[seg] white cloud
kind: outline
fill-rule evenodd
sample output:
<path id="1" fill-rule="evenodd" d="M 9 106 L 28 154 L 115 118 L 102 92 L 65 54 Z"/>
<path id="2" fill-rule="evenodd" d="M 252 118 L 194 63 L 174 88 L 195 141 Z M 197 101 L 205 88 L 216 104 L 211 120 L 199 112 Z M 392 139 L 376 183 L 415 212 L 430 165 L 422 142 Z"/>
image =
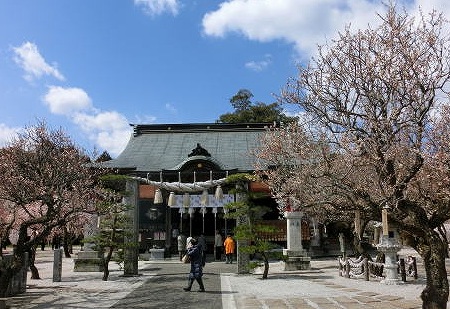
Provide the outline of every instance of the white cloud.
<path id="1" fill-rule="evenodd" d="M 18 133 L 22 132 L 24 128 L 13 127 L 9 127 L 6 125 L 2 123 L 0 123 L 0 147 L 3 147 L 10 143 L 13 139 L 17 137 Z"/>
<path id="2" fill-rule="evenodd" d="M 349 24 L 354 29 L 367 28 L 368 24 L 375 26 L 381 22 L 376 13 L 382 13 L 386 10 L 383 1 L 363 0 L 280 0 L 231 0 L 221 3 L 218 9 L 203 15 L 203 32 L 208 36 L 223 37 L 230 33 L 238 33 L 251 40 L 266 42 L 276 40 L 282 40 L 294 45 L 298 53 L 307 58 L 317 52 L 317 44 L 322 44 L 333 38 Z M 411 3 L 411 0 L 400 0 L 396 2 L 398 7 L 406 6 L 413 15 L 417 14 L 419 5 L 426 14 L 434 7 L 450 14 L 450 7 L 447 0 L 421 0 Z"/>
<path id="3" fill-rule="evenodd" d="M 166 111 L 167 109 L 170 113 L 174 114 L 178 112 L 177 111 L 176 107 L 169 103 L 166 103 L 165 105 Z"/>
<path id="4" fill-rule="evenodd" d="M 444 12 L 445 16 L 449 16 L 450 12 L 450 7 L 447 0 L 421 0 L 417 1 L 413 1 L 409 5 L 409 7 L 411 11 L 416 13 L 417 16 L 419 16 L 419 11 L 420 13 L 419 6 L 423 12 L 423 13 L 427 14 L 433 10 L 434 9 L 438 10 L 436 11 Z"/>
<path id="5" fill-rule="evenodd" d="M 43 100 L 53 114 L 63 115 L 67 117 L 83 131 L 88 137 L 92 141 L 99 147 L 106 150 L 113 156 L 118 155 L 125 147 L 130 137 L 132 131 L 126 118 L 117 112 L 113 111 L 99 111 L 93 105 L 91 99 L 83 89 L 79 88 L 67 88 L 56 86 L 50 86 L 48 91 Z"/>
<path id="6" fill-rule="evenodd" d="M 118 155 L 125 147 L 130 137 L 132 131 L 126 118 L 122 115 L 114 111 L 110 112 L 99 111 L 94 107 L 91 99 L 84 89 L 73 87 L 49 86 L 47 93 L 43 96 L 42 101 L 49 107 L 50 113 L 65 116 L 74 123 L 98 146 L 106 150 L 112 155 Z M 30 42 L 26 42 L 20 46 L 14 48 L 15 57 L 14 58 L 15 62 L 23 68 L 25 72 L 25 78 L 31 82 L 34 78 L 39 78 L 45 75 L 50 75 L 60 80 L 64 80 L 63 75 L 57 70 L 55 65 L 50 66 L 40 54 L 36 45 Z M 8 128 L 6 125 L 0 124 L 0 145 L 10 140 L 21 129 L 13 128 Z M 172 10 L 176 8 L 176 1 L 136 1 L 135 2 L 146 2 L 150 8 L 156 9 L 165 7 L 163 3 L 166 3 L 168 9 Z"/>
<path id="7" fill-rule="evenodd" d="M 64 76 L 59 72 L 55 64 L 49 65 L 41 55 L 37 47 L 34 43 L 26 42 L 21 45 L 21 46 L 13 48 L 15 55 L 14 60 L 25 72 L 24 78 L 29 81 L 31 81 L 35 78 L 39 78 L 45 75 L 49 75 L 54 77 L 59 80 L 65 80 Z"/>
<path id="8" fill-rule="evenodd" d="M 135 115 L 134 118 L 134 123 L 148 124 L 153 123 L 155 122 L 157 118 L 155 116 L 151 115 Z"/>
<path id="9" fill-rule="evenodd" d="M 78 88 L 65 88 L 57 86 L 50 86 L 48 91 L 43 100 L 48 106 L 53 114 L 65 115 L 68 116 L 80 111 L 85 110 L 92 108 L 92 102 L 90 98 L 86 92 L 82 89 Z"/>
<path id="10" fill-rule="evenodd" d="M 266 54 L 264 60 L 256 61 L 250 61 L 245 64 L 245 67 L 251 70 L 258 72 L 260 72 L 267 68 L 271 63 L 271 56 Z"/>
<path id="11" fill-rule="evenodd" d="M 79 113 L 74 115 L 72 119 L 74 123 L 78 125 L 82 130 L 88 134 L 89 138 L 102 148 L 107 150 L 112 156 L 116 156 L 124 149 L 130 138 L 132 130 L 126 118 L 118 112 L 112 111 L 108 111 L 106 112 L 99 112 L 95 114 Z"/>
<path id="12" fill-rule="evenodd" d="M 134 4 L 141 7 L 146 14 L 151 15 L 158 15 L 162 14 L 166 12 L 170 12 L 173 15 L 177 15 L 179 11 L 181 5 L 179 1 L 177 0 L 134 0 Z"/>

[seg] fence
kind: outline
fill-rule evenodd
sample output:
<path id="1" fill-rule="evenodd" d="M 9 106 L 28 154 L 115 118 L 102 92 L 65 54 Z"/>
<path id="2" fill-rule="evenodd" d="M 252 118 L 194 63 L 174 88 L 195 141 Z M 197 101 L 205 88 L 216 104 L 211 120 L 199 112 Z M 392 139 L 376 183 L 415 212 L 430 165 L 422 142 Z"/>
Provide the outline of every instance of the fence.
<path id="1" fill-rule="evenodd" d="M 383 273 L 384 263 L 370 261 L 366 258 L 360 257 L 356 259 L 344 258 L 338 257 L 339 269 L 339 275 L 348 278 L 364 278 L 366 281 L 370 281 L 370 277 L 377 278 L 383 278 Z M 406 261 L 402 258 L 397 262 L 398 266 L 398 271 L 401 275 L 402 281 L 406 283 L 406 277 L 408 276 L 417 279 L 417 267 L 416 258 L 409 256 Z"/>

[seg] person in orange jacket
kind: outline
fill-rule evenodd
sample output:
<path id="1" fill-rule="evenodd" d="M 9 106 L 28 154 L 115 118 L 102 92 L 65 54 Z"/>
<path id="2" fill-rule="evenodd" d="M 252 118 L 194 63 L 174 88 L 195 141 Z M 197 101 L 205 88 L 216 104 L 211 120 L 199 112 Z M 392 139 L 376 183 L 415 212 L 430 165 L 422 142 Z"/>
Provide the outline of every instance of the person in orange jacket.
<path id="1" fill-rule="evenodd" d="M 227 234 L 227 236 L 224 242 L 224 246 L 226 258 L 226 264 L 232 264 L 233 255 L 235 251 L 235 242 L 233 238 L 232 238 L 230 234 Z"/>

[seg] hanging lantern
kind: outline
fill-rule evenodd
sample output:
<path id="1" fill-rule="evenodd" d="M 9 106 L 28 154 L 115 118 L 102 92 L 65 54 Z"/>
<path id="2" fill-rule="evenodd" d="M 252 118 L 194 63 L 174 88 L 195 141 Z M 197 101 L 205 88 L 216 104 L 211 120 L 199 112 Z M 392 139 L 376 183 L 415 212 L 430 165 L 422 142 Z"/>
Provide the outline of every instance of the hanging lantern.
<path id="1" fill-rule="evenodd" d="M 170 192 L 168 200 L 168 206 L 171 207 L 175 206 L 176 204 L 176 197 L 174 192 Z"/>
<path id="2" fill-rule="evenodd" d="M 224 198 L 223 191 L 220 185 L 219 184 L 216 188 L 215 195 L 215 199 L 220 200 L 222 200 Z"/>
<path id="3" fill-rule="evenodd" d="M 154 200 L 154 204 L 161 204 L 163 203 L 163 199 L 161 189 L 158 188 L 155 192 Z"/>
<path id="4" fill-rule="evenodd" d="M 202 206 L 205 206 L 209 204 L 209 195 L 207 190 L 204 190 L 201 196 L 201 198 L 200 202 Z"/>
<path id="5" fill-rule="evenodd" d="M 184 193 L 183 198 L 183 206 L 185 207 L 189 207 L 190 205 L 190 197 L 189 193 Z"/>

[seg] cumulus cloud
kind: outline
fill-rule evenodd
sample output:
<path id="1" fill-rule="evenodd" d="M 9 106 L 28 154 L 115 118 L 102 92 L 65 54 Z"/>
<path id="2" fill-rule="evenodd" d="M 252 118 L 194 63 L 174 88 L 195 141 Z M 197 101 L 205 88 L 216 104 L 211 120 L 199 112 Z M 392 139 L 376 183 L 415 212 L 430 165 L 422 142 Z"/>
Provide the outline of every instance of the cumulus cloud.
<path id="1" fill-rule="evenodd" d="M 177 0 L 134 0 L 134 4 L 137 6 L 141 7 L 144 12 L 149 15 L 160 15 L 166 12 L 170 12 L 173 15 L 177 15 L 179 11 L 181 5 L 179 1 Z"/>
<path id="2" fill-rule="evenodd" d="M 18 133 L 22 132 L 23 128 L 14 127 L 10 127 L 5 124 L 1 123 L 0 124 L 0 147 L 3 147 L 10 143 L 13 139 L 17 137 Z"/>
<path id="3" fill-rule="evenodd" d="M 92 141 L 99 147 L 106 150 L 113 156 L 118 155 L 125 147 L 132 131 L 126 117 L 114 111 L 100 111 L 93 106 L 91 98 L 83 89 L 71 87 L 50 86 L 48 91 L 43 100 L 53 114 L 61 115 L 65 116 L 83 131 L 87 135 L 88 139 Z"/>
<path id="4" fill-rule="evenodd" d="M 106 150 L 112 155 L 118 155 L 125 147 L 130 137 L 132 131 L 126 118 L 122 115 L 114 111 L 100 111 L 94 107 L 92 100 L 89 96 L 86 91 L 81 88 L 56 86 L 49 86 L 42 100 L 52 114 L 61 115 L 66 117 L 75 124 L 98 146 Z M 49 65 L 39 51 L 36 45 L 30 42 L 26 42 L 20 46 L 14 48 L 14 60 L 25 72 L 25 78 L 29 81 L 40 78 L 45 75 L 49 75 L 63 81 L 65 77 L 57 70 L 56 65 Z M 21 130 L 20 128 L 10 128 L 3 124 L 0 124 L 0 146 L 7 142 Z M 169 6 L 171 1 L 167 1 Z"/>
<path id="5" fill-rule="evenodd" d="M 107 150 L 111 155 L 116 156 L 124 149 L 130 137 L 132 130 L 126 118 L 121 114 L 115 111 L 107 111 L 105 112 L 98 112 L 94 114 L 80 113 L 74 115 L 72 119 L 82 130 L 88 134 L 89 138 L 102 148 Z"/>
<path id="6" fill-rule="evenodd" d="M 259 61 L 250 61 L 245 64 L 245 67 L 251 70 L 258 72 L 260 72 L 264 70 L 270 65 L 272 60 L 270 55 L 265 55 L 264 59 Z"/>
<path id="7" fill-rule="evenodd" d="M 58 86 L 50 86 L 48 91 L 44 98 L 45 103 L 53 114 L 66 115 L 72 115 L 73 113 L 92 108 L 92 102 L 89 96 L 83 89 L 79 88 L 66 88 Z"/>
<path id="8" fill-rule="evenodd" d="M 53 77 L 59 80 L 65 80 L 64 76 L 58 71 L 56 64 L 51 65 L 47 63 L 40 53 L 37 47 L 34 43 L 28 42 L 24 42 L 21 46 L 13 48 L 14 54 L 14 60 L 25 72 L 24 78 L 29 81 L 31 81 L 36 78 L 40 78 L 44 75 L 54 76 Z"/>
<path id="9" fill-rule="evenodd" d="M 48 92 L 44 97 L 44 101 L 54 115 L 55 114 L 66 116 L 84 132 L 90 140 L 94 142 L 99 147 L 108 151 L 111 155 L 116 156 L 124 149 L 128 141 L 132 131 L 126 117 L 114 111 L 100 111 L 93 106 L 91 99 L 83 89 L 79 88 L 65 88 L 57 86 L 50 86 Z"/>
<path id="10" fill-rule="evenodd" d="M 364 0 L 349 1 L 345 0 L 306 0 L 302 1 L 294 0 L 231 0 L 221 3 L 218 9 L 205 14 L 202 21 L 203 31 L 207 36 L 224 37 L 230 33 L 238 33 L 251 40 L 266 42 L 276 40 L 281 40 L 293 44 L 297 51 L 307 57 L 314 54 L 317 49 L 317 44 L 322 44 L 336 36 L 338 32 L 344 30 L 345 26 L 350 24 L 352 29 L 367 28 L 368 24 L 375 26 L 381 22 L 376 13 L 383 13 L 386 9 L 382 1 Z M 416 1 L 405 0 L 396 2 L 398 6 L 405 6 L 412 14 L 416 14 L 420 5 L 424 12 L 428 12 L 433 8 L 449 13 L 448 1 L 442 0 L 422 0 Z"/>

